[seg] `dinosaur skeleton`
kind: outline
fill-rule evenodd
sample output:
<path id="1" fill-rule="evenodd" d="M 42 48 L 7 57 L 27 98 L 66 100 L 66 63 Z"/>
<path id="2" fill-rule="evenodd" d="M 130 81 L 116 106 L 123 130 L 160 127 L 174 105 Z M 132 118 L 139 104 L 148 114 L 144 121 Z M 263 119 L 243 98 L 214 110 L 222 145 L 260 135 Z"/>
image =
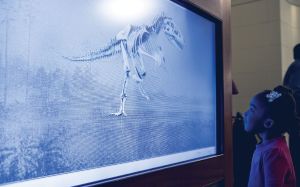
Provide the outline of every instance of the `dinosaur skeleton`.
<path id="1" fill-rule="evenodd" d="M 70 57 L 62 56 L 71 61 L 78 61 L 82 62 L 87 61 L 92 61 L 109 57 L 121 53 L 122 57 L 123 57 L 124 79 L 122 90 L 120 97 L 120 106 L 118 112 L 111 114 L 114 115 L 119 116 L 123 115 L 126 116 L 125 108 L 125 104 L 127 96 L 126 92 L 128 81 L 130 78 L 134 80 L 138 84 L 139 90 L 141 94 L 145 99 L 149 100 L 148 96 L 143 88 L 142 83 L 146 75 L 143 59 L 143 55 L 147 56 L 154 60 L 159 66 L 166 61 L 164 57 L 163 58 L 162 47 L 157 44 L 159 32 L 163 31 L 168 40 L 174 45 L 182 50 L 184 42 L 181 34 L 174 23 L 172 18 L 168 17 L 163 14 L 159 15 L 161 16 L 156 17 L 150 25 L 145 25 L 137 26 L 129 25 L 119 32 L 110 42 L 107 46 L 99 50 L 91 52 L 84 56 L 74 57 Z"/>

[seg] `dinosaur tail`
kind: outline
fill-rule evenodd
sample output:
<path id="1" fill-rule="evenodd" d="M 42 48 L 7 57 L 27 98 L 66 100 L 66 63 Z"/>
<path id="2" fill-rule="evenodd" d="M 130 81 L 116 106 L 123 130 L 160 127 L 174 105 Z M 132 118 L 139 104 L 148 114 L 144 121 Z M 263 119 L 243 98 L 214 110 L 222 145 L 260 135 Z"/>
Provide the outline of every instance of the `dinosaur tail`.
<path id="1" fill-rule="evenodd" d="M 111 40 L 110 44 L 105 47 L 101 49 L 96 51 L 92 51 L 87 54 L 83 56 L 71 56 L 73 57 L 67 56 L 61 56 L 64 58 L 71 61 L 82 61 L 80 62 L 89 61 L 93 61 L 99 59 L 108 58 L 113 56 L 121 52 L 121 48 L 119 44 L 122 41 L 114 39 L 112 40 Z"/>

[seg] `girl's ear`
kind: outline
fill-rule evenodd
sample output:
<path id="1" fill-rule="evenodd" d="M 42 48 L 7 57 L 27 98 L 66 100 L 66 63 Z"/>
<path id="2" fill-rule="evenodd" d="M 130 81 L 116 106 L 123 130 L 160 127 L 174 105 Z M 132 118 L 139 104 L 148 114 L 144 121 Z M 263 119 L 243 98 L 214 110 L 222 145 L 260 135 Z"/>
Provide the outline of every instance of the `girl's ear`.
<path id="1" fill-rule="evenodd" d="M 264 121 L 264 127 L 267 129 L 271 128 L 272 126 L 273 128 L 274 121 L 272 119 L 268 118 Z"/>

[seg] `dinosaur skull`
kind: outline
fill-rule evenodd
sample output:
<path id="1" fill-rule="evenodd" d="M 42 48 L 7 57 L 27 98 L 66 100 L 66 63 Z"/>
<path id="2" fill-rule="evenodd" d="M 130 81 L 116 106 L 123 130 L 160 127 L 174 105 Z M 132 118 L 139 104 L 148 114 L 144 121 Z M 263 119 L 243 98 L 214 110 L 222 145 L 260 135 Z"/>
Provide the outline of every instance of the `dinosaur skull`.
<path id="1" fill-rule="evenodd" d="M 184 41 L 181 33 L 177 28 L 175 24 L 171 18 L 167 18 L 164 20 L 164 24 L 163 29 L 166 36 L 169 41 L 174 45 L 180 49 L 183 49 L 184 43 Z"/>

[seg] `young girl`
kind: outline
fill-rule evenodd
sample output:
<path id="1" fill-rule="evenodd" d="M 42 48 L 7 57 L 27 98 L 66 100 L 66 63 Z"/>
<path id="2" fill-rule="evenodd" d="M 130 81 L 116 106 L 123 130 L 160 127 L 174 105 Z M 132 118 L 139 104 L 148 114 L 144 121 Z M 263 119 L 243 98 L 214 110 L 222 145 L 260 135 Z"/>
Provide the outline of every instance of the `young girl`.
<path id="1" fill-rule="evenodd" d="M 249 178 L 248 187 L 296 187 L 296 182 L 295 173 L 292 160 L 288 146 L 282 134 L 287 132 L 291 135 L 295 135 L 295 129 L 297 129 L 298 122 L 295 101 L 291 91 L 287 88 L 283 86 L 279 86 L 272 90 L 267 90 L 257 94 L 252 99 L 250 103 L 249 109 L 245 112 L 244 117 L 245 131 L 253 133 L 258 133 L 262 140 L 262 143 L 258 144 L 253 155 L 250 174 Z"/>

